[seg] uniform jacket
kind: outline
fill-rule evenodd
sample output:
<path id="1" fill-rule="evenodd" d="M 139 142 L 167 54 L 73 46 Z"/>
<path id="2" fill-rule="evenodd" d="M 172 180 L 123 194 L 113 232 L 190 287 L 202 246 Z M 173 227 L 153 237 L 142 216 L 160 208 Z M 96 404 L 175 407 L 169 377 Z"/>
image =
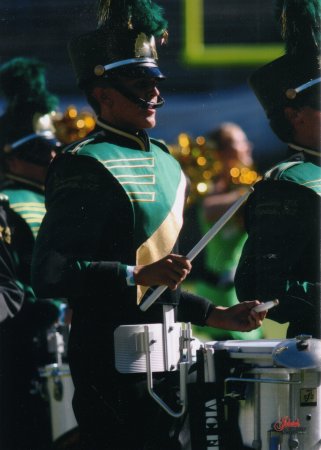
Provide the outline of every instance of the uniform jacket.
<path id="1" fill-rule="evenodd" d="M 12 232 L 8 222 L 8 198 L 2 194 L 0 196 L 0 327 L 3 322 L 15 316 L 20 311 L 23 301 L 23 291 L 17 280 L 17 275 L 16 271 L 14 255 L 11 248 Z"/>
<path id="2" fill-rule="evenodd" d="M 3 238 L 0 242 L 0 385 L 0 421 L 1 425 L 0 438 L 0 447 L 8 449 L 29 448 L 36 444 L 34 440 L 36 435 L 39 446 L 44 439 L 46 449 L 49 445 L 50 437 L 46 413 L 47 405 L 33 391 L 33 382 L 38 379 L 38 368 L 42 365 L 52 361 L 47 351 L 46 330 L 58 317 L 58 308 L 48 300 L 40 301 L 36 298 L 30 284 L 30 275 L 31 257 L 37 229 L 40 225 L 44 211 L 44 196 L 38 188 L 29 185 L 23 180 L 11 180 L 3 187 L 2 192 L 6 194 L 7 204 L 0 207 L 0 226 Z"/>
<path id="3" fill-rule="evenodd" d="M 2 193 L 8 197 L 10 206 L 8 213 L 8 219 L 13 230 L 12 241 L 12 246 L 16 255 L 16 263 L 19 279 L 25 286 L 26 292 L 30 291 L 30 274 L 31 258 L 35 239 L 40 227 L 41 222 L 45 213 L 44 196 L 44 186 L 22 178 L 17 178 L 8 174 L 5 182 L 2 188 Z"/>
<path id="4" fill-rule="evenodd" d="M 139 310 L 137 288 L 126 284 L 125 265 L 135 265 L 139 257 L 139 249 L 156 234 L 169 217 L 159 203 L 168 202 L 164 186 L 158 191 L 160 177 L 164 177 L 168 184 L 168 191 L 177 180 L 177 189 L 182 189 L 177 177 L 180 170 L 178 163 L 169 155 L 165 146 L 157 141 L 150 140 L 145 132 L 134 135 L 115 129 L 99 121 L 100 125 L 87 140 L 72 145 L 52 164 L 48 177 L 46 189 L 46 201 L 47 211 L 37 239 L 33 262 L 33 285 L 40 296 L 62 296 L 68 298 L 73 309 L 73 319 L 69 347 L 71 366 L 81 365 L 79 372 L 90 374 L 90 365 L 95 366 L 91 372 L 103 374 L 108 367 L 109 375 L 114 371 L 113 352 L 113 331 L 120 324 L 157 323 L 162 322 L 162 309 L 159 301 L 146 312 Z M 181 321 L 192 321 L 203 325 L 212 307 L 210 302 L 202 298 L 178 291 L 166 291 L 161 301 L 178 305 L 177 319 Z M 151 210 L 147 214 L 141 207 L 137 209 L 138 198 L 150 196 L 150 189 L 135 184 L 137 179 L 147 183 L 152 179 L 155 183 L 156 201 L 150 201 Z M 117 172 L 118 165 L 132 166 L 132 164 L 149 165 L 150 171 Z M 176 236 L 169 251 L 178 252 Z M 172 196 L 170 211 L 175 209 L 175 196 Z M 154 220 L 160 213 L 162 218 L 155 226 Z M 158 170 L 167 159 L 169 175 L 165 166 Z M 147 258 L 153 258 L 153 253 L 149 253 Z M 146 231 L 146 219 L 150 228 Z M 182 210 L 182 204 L 177 208 Z"/>
<path id="5" fill-rule="evenodd" d="M 303 151 L 294 155 L 288 160 L 279 164 L 265 174 L 265 178 L 254 186 L 254 193 L 250 196 L 246 206 L 246 223 L 248 235 L 236 273 L 235 283 L 239 300 L 243 301 L 250 298 L 257 298 L 263 301 L 279 298 L 280 306 L 269 312 L 269 318 L 282 323 L 288 322 L 295 323 L 295 333 L 311 333 L 315 335 L 316 318 L 314 309 L 320 295 L 320 211 L 321 177 L 320 160 Z"/>

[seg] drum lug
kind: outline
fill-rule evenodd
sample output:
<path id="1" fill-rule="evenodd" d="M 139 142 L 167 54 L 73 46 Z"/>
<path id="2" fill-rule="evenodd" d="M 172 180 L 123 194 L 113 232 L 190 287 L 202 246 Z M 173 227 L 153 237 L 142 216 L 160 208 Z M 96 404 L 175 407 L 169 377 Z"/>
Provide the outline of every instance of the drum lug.
<path id="1" fill-rule="evenodd" d="M 299 447 L 299 440 L 296 438 L 290 438 L 288 442 L 289 448 L 290 449 L 298 449 Z"/>
<path id="2" fill-rule="evenodd" d="M 224 399 L 230 399 L 237 400 L 241 400 L 242 398 L 241 394 L 238 393 L 233 391 L 233 392 L 228 393 L 224 395 Z"/>
<path id="3" fill-rule="evenodd" d="M 55 376 L 53 382 L 54 382 L 53 395 L 55 400 L 58 401 L 62 401 L 63 397 L 63 385 L 60 376 Z"/>

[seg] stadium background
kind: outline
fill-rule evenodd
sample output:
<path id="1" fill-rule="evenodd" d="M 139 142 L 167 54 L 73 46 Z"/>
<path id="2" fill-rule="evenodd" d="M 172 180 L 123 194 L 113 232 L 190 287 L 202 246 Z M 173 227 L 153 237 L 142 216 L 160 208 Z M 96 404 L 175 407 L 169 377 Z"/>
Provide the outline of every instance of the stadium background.
<path id="1" fill-rule="evenodd" d="M 223 121 L 235 121 L 243 127 L 254 145 L 254 156 L 261 171 L 285 152 L 285 146 L 277 140 L 270 130 L 263 112 L 246 84 L 247 77 L 255 68 L 282 53 L 279 32 L 273 16 L 273 3 L 265 0 L 183 0 L 158 0 L 159 4 L 164 7 L 169 24 L 169 41 L 167 46 L 159 49 L 160 66 L 168 78 L 161 87 L 167 104 L 158 112 L 158 126 L 151 134 L 172 144 L 176 143 L 179 133 L 185 132 L 194 137 L 205 134 Z M 48 72 L 48 85 L 50 90 L 59 96 L 61 111 L 71 104 L 81 110 L 86 104 L 80 91 L 76 88 L 65 45 L 71 37 L 96 26 L 95 1 L 75 0 L 2 0 L 0 4 L 0 64 L 15 56 L 37 57 L 46 64 Z"/>

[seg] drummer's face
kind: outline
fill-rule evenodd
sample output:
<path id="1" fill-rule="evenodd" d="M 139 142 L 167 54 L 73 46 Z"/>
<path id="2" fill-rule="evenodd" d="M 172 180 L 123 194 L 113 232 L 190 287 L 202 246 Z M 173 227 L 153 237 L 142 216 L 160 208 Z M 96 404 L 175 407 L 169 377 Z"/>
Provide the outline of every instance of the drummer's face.
<path id="1" fill-rule="evenodd" d="M 153 108 L 143 108 L 126 97 L 116 89 L 112 87 L 105 88 L 101 97 L 101 106 L 102 118 L 112 125 L 123 130 L 134 131 L 150 128 L 153 128 L 156 124 L 156 110 Z M 125 88 L 132 93 L 135 97 L 144 99 L 146 101 L 156 103 L 160 94 L 158 87 L 158 80 L 154 78 L 135 78 L 133 79 L 122 77 L 121 81 Z"/>
<path id="2" fill-rule="evenodd" d="M 312 108 L 308 106 L 305 106 L 299 109 L 286 108 L 286 112 L 287 116 L 293 127 L 294 133 L 293 132 L 294 141 L 293 143 L 312 149 L 321 150 L 321 111 L 317 109 Z"/>

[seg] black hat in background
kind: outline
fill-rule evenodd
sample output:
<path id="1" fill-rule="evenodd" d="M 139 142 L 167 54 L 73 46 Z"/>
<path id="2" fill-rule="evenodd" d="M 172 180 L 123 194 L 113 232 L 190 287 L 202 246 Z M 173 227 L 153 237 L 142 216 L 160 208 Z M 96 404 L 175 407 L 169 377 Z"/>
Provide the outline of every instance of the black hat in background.
<path id="1" fill-rule="evenodd" d="M 5 112 L 0 118 L 0 157 L 14 156 L 41 165 L 47 165 L 51 151 L 58 143 L 54 136 L 54 131 L 50 119 L 50 115 L 57 106 L 59 100 L 46 89 L 45 66 L 37 60 L 29 58 L 17 57 L 3 64 L 0 68 L 0 93 L 6 101 Z"/>
<path id="2" fill-rule="evenodd" d="M 309 90 L 313 90 L 314 95 L 320 99 L 317 94 L 320 90 L 321 74 L 317 59 L 307 60 L 290 55 L 285 55 L 262 67 L 252 74 L 249 79 L 249 84 L 264 109 L 267 116 L 271 117 L 281 109 L 287 106 L 294 106 L 300 103 L 302 94 L 306 95 Z M 316 107 L 320 106 L 316 98 Z"/>
<path id="3" fill-rule="evenodd" d="M 276 12 L 281 24 L 282 36 L 285 42 L 286 54 L 260 68 L 249 77 L 249 84 L 263 107 L 267 116 L 271 117 L 287 106 L 294 106 L 302 104 L 303 99 L 314 96 L 315 109 L 320 109 L 320 92 L 321 72 L 320 68 L 321 6 L 321 0 L 278 0 L 276 4 Z"/>
<path id="4" fill-rule="evenodd" d="M 162 8 L 149 0 L 101 0 L 98 13 L 99 20 L 97 29 L 72 39 L 68 47 L 70 57 L 79 88 L 84 88 L 92 81 L 122 75 L 128 77 L 140 77 L 165 78 L 156 64 L 158 59 L 155 41 L 155 36 L 165 38 L 167 23 L 162 16 Z"/>
<path id="5" fill-rule="evenodd" d="M 51 131 L 35 133 L 26 135 L 26 136 L 10 144 L 6 144 L 3 149 L 1 156 L 3 158 L 12 156 L 20 159 L 43 167 L 47 167 L 60 146 L 59 142 Z"/>

